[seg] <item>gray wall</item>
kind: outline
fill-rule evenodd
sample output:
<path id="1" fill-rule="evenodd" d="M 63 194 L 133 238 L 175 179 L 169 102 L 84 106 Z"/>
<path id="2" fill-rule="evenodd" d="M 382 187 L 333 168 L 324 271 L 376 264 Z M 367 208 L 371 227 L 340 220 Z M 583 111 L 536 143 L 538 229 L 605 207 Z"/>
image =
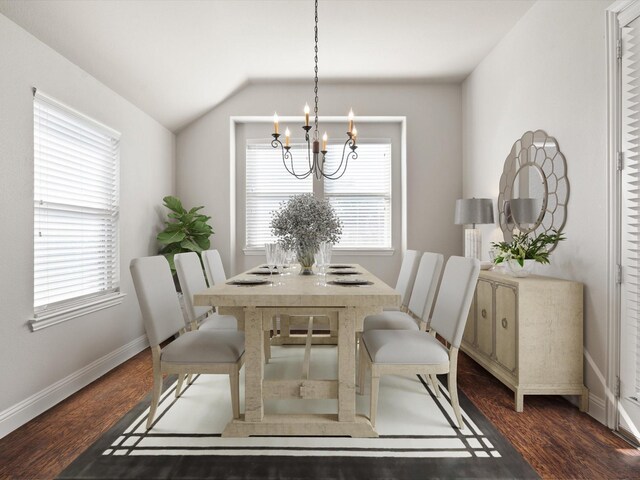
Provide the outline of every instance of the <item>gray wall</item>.
<path id="1" fill-rule="evenodd" d="M 319 111 L 324 116 L 346 115 L 350 106 L 360 116 L 407 116 L 407 248 L 440 252 L 447 255 L 460 254 L 462 247 L 460 228 L 453 225 L 454 202 L 461 195 L 461 124 L 462 126 L 460 85 L 403 83 L 338 83 L 321 81 Z M 236 226 L 229 213 L 230 185 L 230 149 L 229 120 L 231 116 L 253 116 L 272 115 L 275 110 L 280 116 L 301 115 L 305 102 L 312 103 L 313 88 L 311 83 L 287 82 L 270 82 L 248 85 L 226 101 L 178 133 L 177 138 L 177 191 L 187 205 L 205 205 L 214 227 L 213 247 L 220 250 L 225 266 L 229 270 L 232 234 Z M 392 257 L 352 257 L 377 273 L 385 280 L 394 283 L 400 266 L 401 253 L 398 249 Z M 366 136 L 366 125 L 359 125 L 359 135 Z M 265 137 L 270 134 L 272 126 L 265 123 Z M 244 238 L 236 238 L 237 246 L 241 248 Z"/>
<path id="2" fill-rule="evenodd" d="M 0 14 L 0 159 L 2 171 L 0 178 L 0 208 L 3 237 L 3 253 L 0 260 L 0 436 L 50 400 L 59 400 L 70 389 L 82 387 L 92 373 L 81 370 L 144 335 L 141 319 L 128 268 L 131 258 L 156 252 L 154 237 L 159 226 L 161 197 L 174 191 L 174 135 L 154 120 Z M 122 304 L 35 332 L 30 331 L 27 322 L 33 311 L 33 86 L 89 116 L 121 132 L 121 205 L 120 242 L 122 291 L 128 295 Z M 75 373 L 84 373 L 70 383 L 54 386 L 58 382 Z M 18 411 L 7 410 L 20 403 Z"/>
<path id="3" fill-rule="evenodd" d="M 535 4 L 465 81 L 463 85 L 464 129 L 464 196 L 489 197 L 497 199 L 503 164 L 513 144 L 527 130 L 542 129 L 556 138 L 567 161 L 567 172 L 571 190 L 565 231 L 567 238 L 551 255 L 551 267 L 538 267 L 537 273 L 580 281 L 585 284 L 585 365 L 586 383 L 592 394 L 590 413 L 604 423 L 605 386 L 601 381 L 607 370 L 607 133 L 605 39 L 605 10 L 611 1 L 540 1 Z M 502 239 L 501 231 L 495 225 L 484 229 L 486 259 L 489 241 Z"/>

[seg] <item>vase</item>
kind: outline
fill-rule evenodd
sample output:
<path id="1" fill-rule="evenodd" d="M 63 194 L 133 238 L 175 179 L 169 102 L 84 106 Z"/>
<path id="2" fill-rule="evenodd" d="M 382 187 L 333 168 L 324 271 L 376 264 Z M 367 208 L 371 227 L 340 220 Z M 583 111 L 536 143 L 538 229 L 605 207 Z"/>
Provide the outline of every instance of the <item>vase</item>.
<path id="1" fill-rule="evenodd" d="M 507 273 L 515 277 L 526 277 L 530 275 L 533 269 L 535 262 L 535 260 L 530 259 L 524 260 L 524 264 L 522 267 L 517 260 L 511 259 L 506 264 L 506 269 Z"/>
<path id="2" fill-rule="evenodd" d="M 297 250 L 297 258 L 298 262 L 301 266 L 300 275 L 314 275 L 313 269 L 313 265 L 315 261 L 314 255 L 314 251 L 303 251 Z"/>

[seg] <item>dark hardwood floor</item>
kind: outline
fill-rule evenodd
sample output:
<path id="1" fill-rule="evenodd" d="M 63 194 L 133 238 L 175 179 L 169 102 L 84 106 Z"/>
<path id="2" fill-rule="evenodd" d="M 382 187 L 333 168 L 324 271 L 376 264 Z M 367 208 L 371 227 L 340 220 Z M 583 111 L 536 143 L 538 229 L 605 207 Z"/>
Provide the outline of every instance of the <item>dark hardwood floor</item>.
<path id="1" fill-rule="evenodd" d="M 459 385 L 467 396 L 515 447 L 543 478 L 640 478 L 640 453 L 603 426 L 560 397 L 544 396 L 525 397 L 524 413 L 517 414 L 513 409 L 513 397 L 510 391 L 462 353 L 459 365 Z M 151 355 L 147 349 L 77 393 L 22 427 L 0 440 L 0 478 L 35 479 L 53 478 L 115 423 L 122 416 L 146 396 L 151 387 Z"/>

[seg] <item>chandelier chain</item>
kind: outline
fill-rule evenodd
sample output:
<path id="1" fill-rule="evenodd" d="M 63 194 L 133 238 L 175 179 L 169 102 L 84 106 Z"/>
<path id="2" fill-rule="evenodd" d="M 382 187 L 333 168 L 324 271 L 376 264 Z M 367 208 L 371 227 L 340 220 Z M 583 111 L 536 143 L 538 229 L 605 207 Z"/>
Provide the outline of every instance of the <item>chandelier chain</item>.
<path id="1" fill-rule="evenodd" d="M 315 120 L 315 131 L 314 135 L 315 139 L 318 139 L 318 0 L 315 0 L 315 61 L 314 74 L 315 72 L 314 82 L 315 104 L 314 108 Z"/>
<path id="2" fill-rule="evenodd" d="M 349 127 L 346 140 L 343 146 L 342 157 L 337 168 L 331 172 L 325 171 L 325 159 L 327 152 L 327 142 L 326 131 L 320 149 L 319 134 L 318 105 L 319 101 L 318 88 L 318 0 L 315 0 L 315 24 L 314 29 L 315 39 L 314 50 L 315 54 L 314 59 L 314 127 L 309 124 L 309 113 L 308 105 L 305 105 L 305 124 L 302 128 L 305 132 L 305 140 L 307 144 L 307 152 L 308 170 L 295 172 L 294 162 L 289 129 L 285 132 L 285 145 L 279 140 L 278 121 L 277 114 L 274 114 L 274 128 L 273 139 L 271 143 L 272 148 L 281 148 L 283 164 L 288 173 L 299 179 L 304 179 L 313 174 L 318 180 L 323 177 L 330 180 L 335 180 L 341 178 L 347 170 L 349 160 L 354 160 L 358 159 L 355 128 L 353 128 L 353 113 L 349 112 Z M 309 131 L 315 127 L 312 143 L 310 138 Z"/>

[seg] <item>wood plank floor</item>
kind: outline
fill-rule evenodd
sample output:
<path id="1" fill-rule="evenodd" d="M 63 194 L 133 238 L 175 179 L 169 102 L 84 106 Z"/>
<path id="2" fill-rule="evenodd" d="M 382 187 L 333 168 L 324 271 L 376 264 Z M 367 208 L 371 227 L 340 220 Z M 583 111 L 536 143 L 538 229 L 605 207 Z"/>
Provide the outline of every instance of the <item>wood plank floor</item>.
<path id="1" fill-rule="evenodd" d="M 513 409 L 513 398 L 511 392 L 465 355 L 461 354 L 459 369 L 459 386 L 471 400 L 537 471 L 543 478 L 640 478 L 640 453 L 600 424 L 560 397 L 526 396 L 524 413 L 517 414 Z M 0 478 L 33 479 L 53 478 L 151 391 L 151 355 L 147 349 L 42 415 L 0 440 Z"/>

